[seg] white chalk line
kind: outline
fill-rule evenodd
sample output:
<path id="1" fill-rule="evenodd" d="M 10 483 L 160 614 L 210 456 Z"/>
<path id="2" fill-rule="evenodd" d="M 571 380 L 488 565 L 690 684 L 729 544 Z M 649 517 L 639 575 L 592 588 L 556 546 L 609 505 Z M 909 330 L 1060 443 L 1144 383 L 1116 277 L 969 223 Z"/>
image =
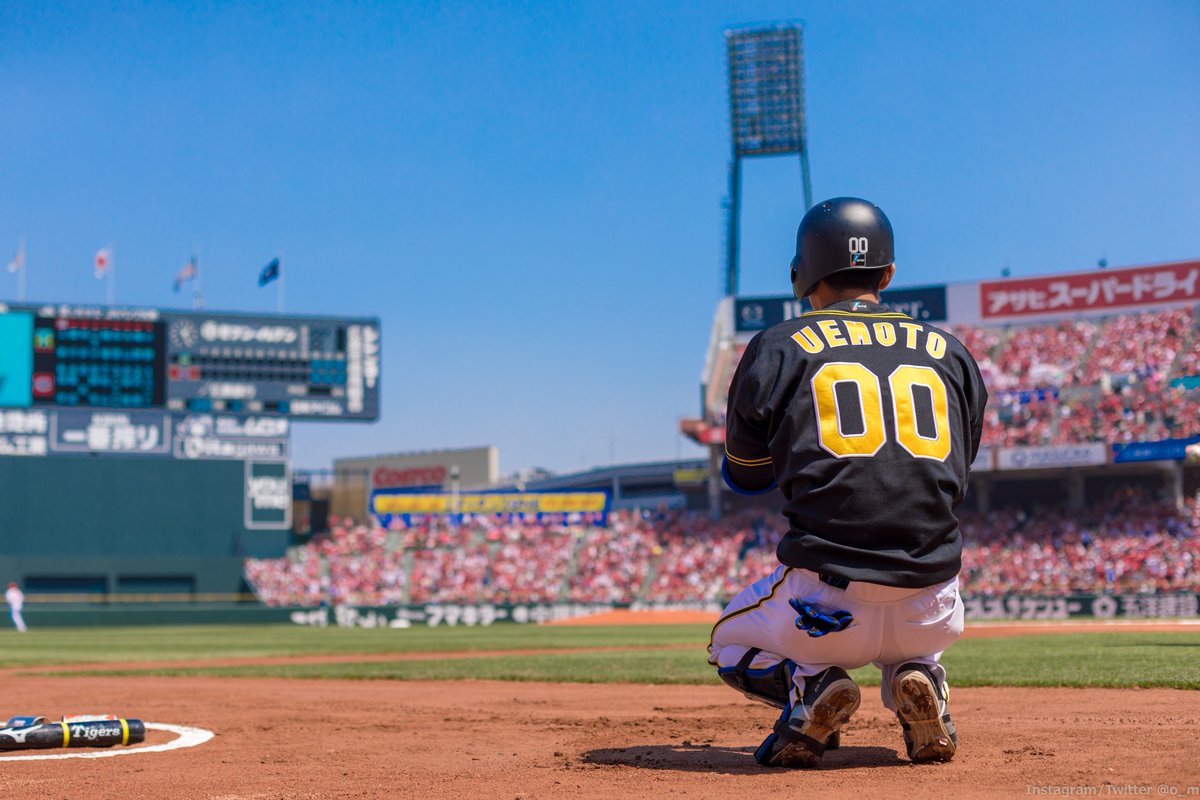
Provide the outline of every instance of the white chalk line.
<path id="1" fill-rule="evenodd" d="M 173 750 L 194 747 L 211 740 L 215 734 L 207 729 L 161 723 L 147 722 L 143 724 L 147 730 L 158 730 L 177 734 L 177 738 L 167 743 L 147 746 L 135 746 L 131 748 L 89 751 L 81 750 L 57 753 L 38 753 L 14 755 L 0 755 L 0 762 L 13 761 L 54 760 L 77 758 L 91 759 L 107 758 Z"/>

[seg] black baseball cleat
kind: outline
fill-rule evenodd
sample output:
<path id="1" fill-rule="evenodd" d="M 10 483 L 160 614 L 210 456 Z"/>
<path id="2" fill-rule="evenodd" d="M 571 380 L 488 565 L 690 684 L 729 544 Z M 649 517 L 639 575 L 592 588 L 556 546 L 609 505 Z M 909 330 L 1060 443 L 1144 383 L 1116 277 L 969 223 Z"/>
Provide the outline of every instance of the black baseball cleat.
<path id="1" fill-rule="evenodd" d="M 755 754 L 756 761 L 765 766 L 808 768 L 819 766 L 825 751 L 840 746 L 840 730 L 859 707 L 861 697 L 859 688 L 844 670 L 838 667 L 832 667 L 807 679 L 802 703 L 776 723 L 774 730 L 760 746 Z"/>
<path id="2" fill-rule="evenodd" d="M 957 733 L 948 710 L 948 687 L 938 681 L 928 666 L 915 663 L 902 665 L 893 681 L 892 689 L 908 755 L 913 762 L 919 763 L 951 760 L 956 753 Z"/>

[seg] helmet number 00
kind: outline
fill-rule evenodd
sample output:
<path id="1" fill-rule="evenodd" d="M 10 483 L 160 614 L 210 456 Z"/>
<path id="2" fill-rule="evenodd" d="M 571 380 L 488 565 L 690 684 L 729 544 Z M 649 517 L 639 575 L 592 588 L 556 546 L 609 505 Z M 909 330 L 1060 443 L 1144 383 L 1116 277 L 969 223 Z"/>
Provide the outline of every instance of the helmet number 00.
<path id="1" fill-rule="evenodd" d="M 838 458 L 871 457 L 877 454 L 887 440 L 881 382 L 878 376 L 859 363 L 831 362 L 822 366 L 813 377 L 811 385 L 816 415 L 818 440 L 823 449 Z M 951 450 L 951 443 L 947 388 L 941 377 L 931 367 L 903 365 L 893 371 L 888 378 L 896 439 L 899 445 L 913 457 L 945 461 Z M 927 395 L 932 417 L 932 430 L 921 431 L 918 421 L 918 388 Z M 838 384 L 853 385 L 858 408 L 843 408 L 840 403 L 852 402 L 850 392 L 838 392 Z"/>
<path id="2" fill-rule="evenodd" d="M 849 237 L 848 241 L 849 245 L 849 251 L 852 253 L 866 253 L 869 249 L 868 237 Z"/>

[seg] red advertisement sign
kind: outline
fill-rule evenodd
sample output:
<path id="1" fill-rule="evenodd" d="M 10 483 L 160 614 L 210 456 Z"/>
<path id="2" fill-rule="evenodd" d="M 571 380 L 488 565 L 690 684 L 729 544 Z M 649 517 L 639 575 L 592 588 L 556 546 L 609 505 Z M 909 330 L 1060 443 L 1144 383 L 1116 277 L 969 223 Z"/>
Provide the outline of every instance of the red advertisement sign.
<path id="1" fill-rule="evenodd" d="M 440 485 L 445 483 L 449 474 L 448 468 L 443 465 L 435 465 L 398 468 L 381 465 L 372 472 L 372 485 L 377 488 L 385 488 L 428 485 Z"/>
<path id="2" fill-rule="evenodd" d="M 980 282 L 981 315 L 983 319 L 1081 311 L 1163 303 L 1200 299 L 1200 260 L 1157 265 L 1028 278 L 1016 278 Z"/>

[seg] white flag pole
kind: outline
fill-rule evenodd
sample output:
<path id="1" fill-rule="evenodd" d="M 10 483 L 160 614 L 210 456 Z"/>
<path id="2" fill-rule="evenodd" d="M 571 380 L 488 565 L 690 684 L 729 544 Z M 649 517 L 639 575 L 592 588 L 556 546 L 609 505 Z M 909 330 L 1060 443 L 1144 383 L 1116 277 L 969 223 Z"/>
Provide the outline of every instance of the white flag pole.
<path id="1" fill-rule="evenodd" d="M 204 306 L 204 299 L 202 289 L 200 263 L 200 258 L 198 254 L 198 247 L 194 251 L 193 262 L 195 273 L 193 277 L 194 288 L 193 295 L 193 304 L 194 310 L 202 310 Z"/>
<path id="2" fill-rule="evenodd" d="M 109 244 L 108 251 L 108 259 L 106 300 L 108 306 L 114 306 L 115 288 L 115 249 Z"/>
<path id="3" fill-rule="evenodd" d="M 17 296 L 18 302 L 24 302 L 26 290 L 26 269 L 25 238 L 23 235 L 20 240 L 17 258 L 18 263 L 17 278 Z"/>

